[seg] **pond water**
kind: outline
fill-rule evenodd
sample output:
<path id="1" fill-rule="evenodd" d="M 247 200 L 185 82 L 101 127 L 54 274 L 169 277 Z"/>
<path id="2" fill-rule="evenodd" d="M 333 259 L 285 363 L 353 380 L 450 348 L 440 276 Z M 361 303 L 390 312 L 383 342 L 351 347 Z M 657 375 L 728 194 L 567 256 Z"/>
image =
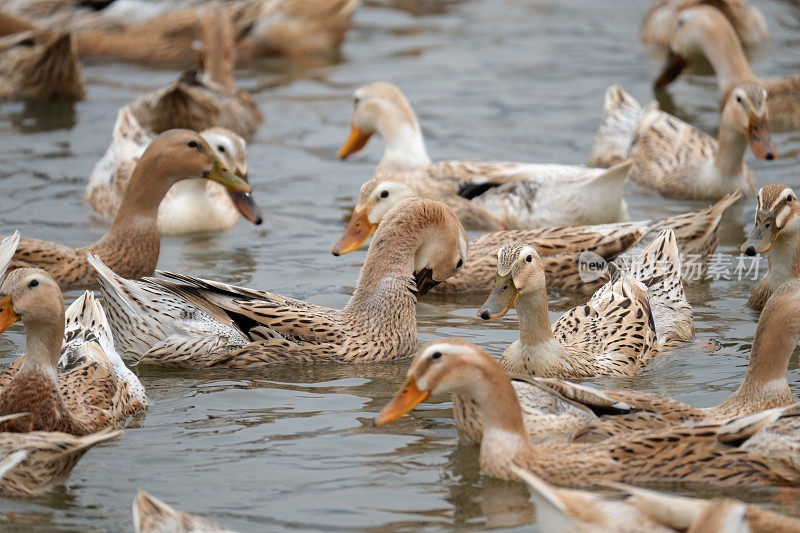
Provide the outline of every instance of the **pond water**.
<path id="1" fill-rule="evenodd" d="M 359 8 L 339 57 L 326 64 L 268 61 L 236 73 L 240 86 L 252 91 L 266 119 L 249 148 L 250 180 L 267 221 L 259 228 L 244 221 L 224 234 L 163 239 L 160 268 L 264 289 L 334 307 L 345 305 L 364 257 L 363 250 L 336 259 L 328 251 L 343 229 L 342 217 L 354 203 L 361 183 L 370 176 L 384 148 L 378 139 L 344 163 L 334 156 L 349 131 L 352 90 L 379 79 L 398 84 L 418 112 L 431 157 L 569 163 L 585 162 L 601 114 L 605 88 L 617 82 L 644 104 L 652 98 L 650 84 L 660 65 L 638 41 L 639 23 L 648 3 L 623 0 L 368 0 Z M 0 530 L 75 531 L 131 531 L 131 501 L 140 488 L 176 506 L 241 531 L 286 530 L 444 530 L 534 526 L 534 513 L 523 484 L 498 482 L 479 474 L 476 448 L 460 444 L 452 422 L 449 398 L 436 398 L 389 427 L 375 430 L 370 421 L 401 384 L 409 361 L 368 366 L 300 366 L 237 373 L 137 368 L 153 405 L 143 418 L 132 423 L 121 439 L 90 451 L 75 468 L 63 489 L 40 499 L 22 501 L 0 500 Z M 95 241 L 106 229 L 81 202 L 87 177 L 107 146 L 117 109 L 140 94 L 172 81 L 176 72 L 106 62 L 86 65 L 88 99 L 75 105 L 8 103 L 0 105 L 0 234 L 19 228 L 23 235 L 77 245 Z M 687 287 L 696 318 L 698 345 L 666 353 L 634 378 L 589 380 L 602 386 L 623 386 L 671 395 L 699 406 L 718 403 L 738 386 L 748 360 L 757 315 L 744 306 L 754 281 L 707 280 Z M 496 355 L 517 336 L 516 315 L 486 324 L 474 316 L 482 298 L 426 296 L 418 306 L 420 341 L 455 335 L 480 344 Z M 761 5 L 774 38 L 753 57 L 754 72 L 774 77 L 800 71 L 800 5 L 791 1 L 764 0 Z M 674 113 L 713 133 L 718 123 L 715 81 L 709 76 L 688 76 L 671 88 Z M 782 158 L 768 162 L 746 156 L 761 185 L 777 182 L 800 186 L 797 170 L 800 133 L 773 136 Z M 665 200 L 630 183 L 625 190 L 632 218 L 659 217 L 700 208 L 704 203 Z M 720 251 L 733 259 L 753 216 L 755 201 L 747 201 L 726 217 Z M 0 364 L 10 363 L 24 347 L 24 331 L 17 326 L 0 338 Z M 552 318 L 581 299 L 551 297 Z M 780 506 L 770 491 L 742 496 Z M 799 390 L 797 355 L 790 363 L 790 382 Z"/>

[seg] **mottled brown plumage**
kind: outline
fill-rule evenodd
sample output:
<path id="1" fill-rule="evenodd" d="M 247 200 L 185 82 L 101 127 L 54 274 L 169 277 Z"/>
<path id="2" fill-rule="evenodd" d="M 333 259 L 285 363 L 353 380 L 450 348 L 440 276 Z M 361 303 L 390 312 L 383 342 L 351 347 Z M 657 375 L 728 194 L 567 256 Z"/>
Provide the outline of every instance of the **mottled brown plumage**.
<path id="1" fill-rule="evenodd" d="M 477 315 L 486 319 L 504 315 L 513 305 L 517 308 L 520 324 L 520 339 L 511 344 L 504 352 L 499 363 L 508 371 L 539 376 L 582 377 L 598 375 L 633 375 L 641 369 L 657 350 L 691 338 L 694 333 L 691 309 L 686 301 L 679 275 L 680 264 L 673 230 L 663 230 L 625 272 L 617 268 L 612 269 L 612 279 L 595 293 L 589 301 L 568 311 L 554 324 L 550 325 L 544 270 L 538 255 L 532 246 L 522 243 L 507 244 L 498 253 L 498 266 L 493 291 Z"/>
<path id="2" fill-rule="evenodd" d="M 123 432 L 107 430 L 85 436 L 77 437 L 66 433 L 37 431 L 25 433 L 0 433 L 0 457 L 15 453 L 23 453 L 24 457 L 21 462 L 6 472 L 0 479 L 0 494 L 6 497 L 29 497 L 42 495 L 61 485 L 77 462 L 92 446 L 119 437 Z M 1 424 L 10 417 L 0 417 Z"/>
<path id="3" fill-rule="evenodd" d="M 172 130 L 162 134 L 150 144 L 138 162 L 115 219 L 106 234 L 94 244 L 75 249 L 55 243 L 33 239 L 21 239 L 9 269 L 32 267 L 45 269 L 63 288 L 85 287 L 96 284 L 96 273 L 86 260 L 87 253 L 95 254 L 122 276 L 133 278 L 139 278 L 153 273 L 157 264 L 160 247 L 160 236 L 157 224 L 158 206 L 172 185 L 183 179 L 206 178 L 219 182 L 234 190 L 249 191 L 249 186 L 222 165 L 209 146 L 197 133 L 185 130 Z"/>
<path id="4" fill-rule="evenodd" d="M 128 417 L 144 409 L 147 403 L 141 383 L 124 365 L 114 349 L 102 309 L 88 293 L 75 302 L 65 315 L 61 293 L 56 283 L 46 272 L 36 269 L 19 269 L 9 274 L 0 288 L 0 332 L 16 321 L 21 319 L 26 328 L 27 348 L 25 354 L 0 373 L 0 416 L 28 412 L 26 417 L 13 418 L 0 424 L 0 432 L 56 431 L 81 436 L 116 427 Z"/>
<path id="5" fill-rule="evenodd" d="M 0 39 L 0 101 L 10 99 L 60 100 L 81 100 L 85 97 L 86 89 L 72 34 L 35 30 L 11 35 Z"/>
<path id="6" fill-rule="evenodd" d="M 174 10 L 169 3 L 164 3 L 160 13 L 143 19 L 142 15 L 123 18 L 92 11 L 75 11 L 72 2 L 61 2 L 44 6 L 40 0 L 26 0 L 7 6 L 13 13 L 34 18 L 35 23 L 76 31 L 80 56 L 85 57 L 102 57 L 150 65 L 186 67 L 197 64 L 202 52 L 192 45 L 201 35 L 203 21 L 208 5 L 197 5 Z M 303 57 L 329 54 L 338 48 L 350 26 L 352 16 L 361 0 L 236 0 L 222 3 L 232 18 L 238 59 L 242 64 L 269 56 Z M 152 13 L 153 8 L 142 12 Z"/>
<path id="7" fill-rule="evenodd" d="M 671 53 L 664 68 L 664 72 L 657 81 L 657 85 L 665 85 L 673 81 L 685 67 L 700 58 L 709 61 L 717 76 L 719 101 L 721 105 L 725 105 L 734 89 L 754 85 L 766 91 L 766 106 L 768 110 L 770 129 L 779 132 L 800 129 L 800 74 L 774 79 L 761 79 L 753 74 L 735 30 L 723 13 L 713 7 L 702 5 L 682 10 L 678 18 L 679 27 L 670 44 Z"/>
<path id="8" fill-rule="evenodd" d="M 441 203 L 419 199 L 410 199 L 397 205 L 386 217 L 370 246 L 353 295 L 343 310 L 331 309 L 271 293 L 170 273 L 162 273 L 168 280 L 151 279 L 129 283 L 98 263 L 102 290 L 117 344 L 124 353 L 143 364 L 249 368 L 283 363 L 328 361 L 349 362 L 371 362 L 408 357 L 414 352 L 417 340 L 415 309 L 418 294 L 426 292 L 432 285 L 453 275 L 463 264 L 466 254 L 466 234 L 452 211 Z"/>
<path id="9" fill-rule="evenodd" d="M 489 291 L 497 269 L 497 253 L 504 245 L 519 241 L 532 245 L 538 252 L 544 267 L 548 291 L 591 293 L 609 279 L 605 273 L 593 282 L 582 281 L 578 270 L 580 254 L 588 251 L 597 254 L 607 261 L 612 261 L 621 256 L 635 255 L 654 233 L 669 227 L 675 231 L 679 251 L 684 259 L 692 261 L 681 270 L 684 281 L 696 281 L 704 277 L 710 256 L 717 248 L 720 224 L 724 211 L 741 197 L 738 193 L 733 193 L 708 208 L 663 219 L 590 226 L 577 226 L 553 227 L 530 230 L 505 230 L 485 234 L 469 243 L 467 263 L 456 275 L 435 287 L 432 292 L 468 292 Z"/>
<path id="10" fill-rule="evenodd" d="M 800 339 L 800 281 L 792 281 L 780 287 L 770 300 L 761 315 L 755 335 L 749 363 L 742 382 L 738 389 L 721 404 L 707 408 L 697 408 L 668 397 L 628 390 L 600 390 L 555 379 L 541 380 L 543 384 L 555 390 L 560 394 L 588 407 L 596 406 L 601 407 L 610 401 L 629 406 L 630 412 L 604 416 L 576 430 L 572 436 L 573 440 L 586 442 L 602 440 L 611 436 L 642 430 L 676 425 L 689 421 L 718 421 L 734 416 L 747 415 L 770 409 L 791 405 L 794 401 L 787 379 L 788 364 L 795 346 Z"/>
<path id="11" fill-rule="evenodd" d="M 415 356 L 403 387 L 375 419 L 375 424 L 381 426 L 397 419 L 430 396 L 458 391 L 469 396 L 477 403 L 486 424 L 479 456 L 481 470 L 487 475 L 503 479 L 518 479 L 514 467 L 523 468 L 550 483 L 568 486 L 581 486 L 602 480 L 633 482 L 693 482 L 702 484 L 739 487 L 743 486 L 788 485 L 800 482 L 800 470 L 780 464 L 758 454 L 741 449 L 741 443 L 766 425 L 783 416 L 796 416 L 778 409 L 716 424 L 700 424 L 618 437 L 590 445 L 580 443 L 534 446 L 527 437 L 515 392 L 506 374 L 496 361 L 475 345 L 454 338 L 430 343 Z"/>

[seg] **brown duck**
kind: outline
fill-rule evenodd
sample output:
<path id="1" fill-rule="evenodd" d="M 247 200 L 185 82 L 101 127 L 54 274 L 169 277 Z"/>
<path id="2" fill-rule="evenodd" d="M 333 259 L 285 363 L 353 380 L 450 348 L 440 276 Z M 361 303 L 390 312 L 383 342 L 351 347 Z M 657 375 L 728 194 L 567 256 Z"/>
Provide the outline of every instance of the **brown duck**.
<path id="1" fill-rule="evenodd" d="M 76 436 L 59 432 L 38 431 L 23 433 L 0 433 L 0 457 L 8 457 L 0 465 L 0 472 L 6 466 L 6 471 L 0 475 L 0 495 L 7 497 L 29 497 L 42 495 L 61 485 L 77 462 L 91 447 L 120 436 L 123 432 L 107 430 L 85 436 Z M 0 417 L 0 424 L 17 417 L 28 416 L 28 414 Z M 13 465 L 6 462 L 15 458 Z"/>
<path id="2" fill-rule="evenodd" d="M 61 100 L 81 100 L 85 97 L 86 89 L 73 37 L 68 33 L 58 33 L 43 31 L 26 31 L 0 38 L 0 101 L 12 99 Z M 0 27 L 4 21 L 0 13 Z"/>
<path id="3" fill-rule="evenodd" d="M 56 431 L 82 436 L 118 426 L 128 417 L 144 409 L 148 405 L 144 390 L 138 379 L 124 364 L 114 349 L 111 334 L 102 309 L 88 291 L 71 305 L 65 314 L 62 293 L 55 281 L 41 269 L 20 269 L 10 273 L 0 287 L 0 333 L 20 319 L 25 326 L 27 346 L 25 354 L 0 373 L 0 416 L 23 413 L 27 416 L 6 421 L 0 425 L 0 431 L 19 432 L 42 431 Z"/>
<path id="4" fill-rule="evenodd" d="M 403 386 L 374 421 L 379 427 L 398 419 L 432 395 L 456 392 L 466 394 L 477 403 L 486 424 L 479 457 L 481 470 L 489 476 L 508 480 L 519 479 L 514 468 L 523 468 L 550 483 L 571 486 L 584 485 L 602 480 L 633 482 L 693 482 L 712 485 L 739 486 L 790 485 L 800 482 L 800 470 L 786 466 L 740 448 L 741 443 L 769 423 L 783 416 L 792 416 L 779 409 L 715 424 L 705 424 L 626 435 L 589 445 L 581 443 L 535 446 L 528 440 L 516 395 L 507 375 L 495 360 L 476 345 L 456 339 L 449 339 L 428 344 L 414 358 Z"/>
<path id="5" fill-rule="evenodd" d="M 397 359 L 413 355 L 417 342 L 416 305 L 418 297 L 437 283 L 451 276 L 463 265 L 466 254 L 466 233 L 451 209 L 442 203 L 415 198 L 399 203 L 386 217 L 371 244 L 352 296 L 343 309 L 332 309 L 271 293 L 172 273 L 160 272 L 166 279 L 125 280 L 93 258 L 89 259 L 100 275 L 100 285 L 117 346 L 128 356 L 142 363 L 204 367 L 248 368 L 275 364 L 320 362 L 365 363 Z"/>
<path id="6" fill-rule="evenodd" d="M 250 192 L 249 185 L 226 168 L 199 134 L 186 130 L 171 130 L 162 134 L 149 145 L 136 166 L 116 217 L 106 234 L 94 244 L 76 249 L 50 242 L 31 239 L 21 239 L 9 269 L 35 267 L 45 269 L 62 288 L 83 287 L 97 284 L 96 273 L 86 260 L 87 252 L 96 255 L 119 274 L 129 278 L 139 278 L 153 273 L 158 260 L 160 245 L 160 236 L 157 224 L 158 207 L 170 187 L 182 179 L 207 178 L 222 184 L 232 191 Z"/>

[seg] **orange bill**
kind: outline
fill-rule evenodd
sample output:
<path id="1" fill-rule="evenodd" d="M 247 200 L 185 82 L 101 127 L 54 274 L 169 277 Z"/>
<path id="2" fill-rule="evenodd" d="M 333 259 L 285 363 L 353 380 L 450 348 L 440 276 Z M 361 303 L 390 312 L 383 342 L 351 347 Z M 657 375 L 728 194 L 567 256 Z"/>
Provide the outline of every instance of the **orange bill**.
<path id="1" fill-rule="evenodd" d="M 10 294 L 0 299 L 0 332 L 7 330 L 11 325 L 20 320 L 20 316 L 15 313 L 13 310 Z"/>
<path id="2" fill-rule="evenodd" d="M 430 397 L 430 392 L 420 390 L 417 385 L 413 377 L 408 377 L 402 388 L 384 408 L 374 420 L 375 426 L 382 426 L 397 420 L 407 413 L 420 403 Z"/>
<path id="3" fill-rule="evenodd" d="M 365 209 L 360 210 L 356 209 L 352 213 L 350 221 L 343 236 L 331 247 L 331 253 L 336 256 L 342 255 L 358 249 L 375 230 L 378 225 L 370 222 Z"/>
<path id="4" fill-rule="evenodd" d="M 777 150 L 772 141 L 768 128 L 767 117 L 758 117 L 751 112 L 749 124 L 746 131 L 747 140 L 754 155 L 761 159 L 771 160 L 777 157 Z"/>
<path id="5" fill-rule="evenodd" d="M 344 159 L 362 149 L 366 145 L 372 134 L 367 134 L 358 129 L 355 125 L 351 125 L 350 133 L 348 138 L 339 150 L 338 155 L 339 159 Z"/>

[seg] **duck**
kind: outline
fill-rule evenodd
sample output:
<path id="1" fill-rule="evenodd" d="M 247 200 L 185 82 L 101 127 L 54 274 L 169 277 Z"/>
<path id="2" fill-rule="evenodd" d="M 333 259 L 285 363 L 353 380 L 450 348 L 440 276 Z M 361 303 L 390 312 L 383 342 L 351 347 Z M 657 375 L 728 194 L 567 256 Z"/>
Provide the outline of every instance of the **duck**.
<path id="1" fill-rule="evenodd" d="M 202 52 L 194 44 L 201 34 L 201 27 L 209 9 L 208 5 L 181 5 L 176 2 L 165 4 L 116 0 L 107 7 L 96 11 L 76 10 L 70 2 L 60 3 L 55 10 L 46 5 L 42 10 L 17 2 L 4 8 L 14 15 L 31 18 L 33 23 L 41 26 L 68 29 L 75 32 L 81 57 L 106 58 L 152 66 L 185 67 L 196 63 Z M 222 7 L 231 18 L 238 63 L 249 64 L 266 57 L 284 57 L 298 60 L 325 59 L 338 50 L 350 26 L 352 17 L 361 0 L 285 0 L 278 2 L 263 0 L 240 0 L 222 3 Z"/>
<path id="2" fill-rule="evenodd" d="M 21 239 L 8 269 L 39 268 L 46 270 L 62 289 L 91 287 L 97 283 L 96 273 L 86 260 L 87 252 L 96 255 L 121 275 L 131 278 L 138 278 L 153 274 L 158 260 L 160 245 L 160 236 L 157 223 L 158 207 L 170 188 L 181 180 L 203 178 L 218 182 L 231 191 L 245 193 L 251 192 L 250 186 L 225 166 L 207 143 L 198 133 L 186 130 L 168 130 L 150 143 L 133 169 L 129 186 L 126 190 L 115 218 L 105 235 L 95 243 L 78 249 L 38 239 Z"/>
<path id="3" fill-rule="evenodd" d="M 593 283 L 579 277 L 577 268 L 581 253 L 592 252 L 609 261 L 621 254 L 637 254 L 642 244 L 648 242 L 655 232 L 667 227 L 673 227 L 685 264 L 682 273 L 684 281 L 695 281 L 705 275 L 709 259 L 718 244 L 720 223 L 724 212 L 742 196 L 737 190 L 705 209 L 661 219 L 583 226 L 560 226 L 523 230 L 500 230 L 484 234 L 469 243 L 467 261 L 457 274 L 433 288 L 431 292 L 446 293 L 479 292 L 490 290 L 497 266 L 497 253 L 502 246 L 519 240 L 535 246 L 545 267 L 548 289 L 568 292 L 591 293 L 608 280 L 604 275 Z M 372 235 L 386 212 L 403 199 L 416 196 L 411 189 L 387 184 L 372 191 L 369 201 L 359 202 L 365 207 L 356 209 L 344 234 L 330 249 L 335 257 L 355 251 Z"/>
<path id="4" fill-rule="evenodd" d="M 739 387 L 720 404 L 702 409 L 665 396 L 623 389 L 602 389 L 557 378 L 525 378 L 515 375 L 515 383 L 525 414 L 525 424 L 536 441 L 598 442 L 615 436 L 699 422 L 718 422 L 732 418 L 750 415 L 767 410 L 791 406 L 795 402 L 787 377 L 789 362 L 800 337 L 800 280 L 794 280 L 781 285 L 770 298 L 759 318 L 746 372 Z M 483 424 L 477 415 L 476 407 L 465 401 L 457 406 L 457 401 L 465 400 L 457 395 L 454 399 L 454 414 L 460 432 L 462 427 L 470 442 L 480 444 Z M 767 439 L 762 441 L 782 448 L 780 442 L 792 444 L 784 438 Z M 545 420 L 560 420 L 559 425 L 544 426 Z M 777 425 L 774 430 L 775 434 L 788 433 Z M 753 438 L 753 446 L 762 439 Z M 554 400 L 549 398 L 548 392 L 552 392 Z"/>
<path id="5" fill-rule="evenodd" d="M 600 482 L 601 486 L 616 489 L 620 494 L 600 494 L 584 490 L 568 489 L 553 486 L 532 473 L 516 467 L 513 471 L 528 485 L 536 506 L 537 520 L 539 528 L 553 533 L 583 531 L 649 531 L 670 533 L 675 531 L 733 533 L 770 533 L 776 531 L 800 531 L 800 521 L 786 515 L 761 507 L 730 498 L 701 499 L 673 495 L 610 481 Z"/>
<path id="6" fill-rule="evenodd" d="M 220 127 L 231 131 L 248 141 L 252 140 L 258 127 L 263 121 L 263 116 L 249 92 L 237 89 L 233 73 L 236 55 L 230 10 L 217 6 L 208 9 L 207 16 L 202 17 L 201 36 L 203 51 L 200 67 L 183 72 L 175 82 L 140 97 L 130 104 L 130 112 L 141 126 L 155 135 L 170 129 L 180 128 L 199 131 Z"/>
<path id="7" fill-rule="evenodd" d="M 768 269 L 766 274 L 755 286 L 748 301 L 747 306 L 760 312 L 775 289 L 790 280 L 800 278 L 800 209 L 796 193 L 786 184 L 770 184 L 760 189 L 757 196 L 757 205 L 754 225 L 749 236 L 739 249 L 747 255 L 768 254 Z"/>
<path id="8" fill-rule="evenodd" d="M 148 403 L 144 388 L 134 373 L 127 368 L 114 347 L 114 340 L 102 308 L 89 291 L 85 293 L 64 312 L 63 298 L 57 283 L 42 269 L 18 269 L 8 273 L 0 288 L 0 333 L 21 319 L 26 329 L 27 348 L 25 354 L 0 373 L 0 415 L 28 413 L 25 417 L 7 421 L 0 425 L 0 432 L 56 431 L 77 436 L 85 436 L 106 429 L 115 429 L 128 418 L 144 411 Z"/>
<path id="9" fill-rule="evenodd" d="M 73 101 L 84 100 L 86 93 L 86 87 L 73 36 L 68 32 L 52 32 L 37 30 L 31 30 L 0 37 L 0 101 L 15 99 Z"/>
<path id="10" fill-rule="evenodd" d="M 507 480 L 520 480 L 513 467 L 523 468 L 549 483 L 570 487 L 583 486 L 605 480 L 629 483 L 666 482 L 694 482 L 712 486 L 786 486 L 800 482 L 800 471 L 775 462 L 769 458 L 740 448 L 742 442 L 767 425 L 784 416 L 798 416 L 784 409 L 775 409 L 718 423 L 703 423 L 621 436 L 591 445 L 580 443 L 549 445 L 532 445 L 526 436 L 521 411 L 516 394 L 504 369 L 480 347 L 460 339 L 447 339 L 427 343 L 413 359 L 404 383 L 392 399 L 374 419 L 374 426 L 381 427 L 400 418 L 421 402 L 434 395 L 456 392 L 464 393 L 476 402 L 486 424 L 479 454 L 480 471 L 491 477 Z"/>
<path id="11" fill-rule="evenodd" d="M 417 340 L 415 309 L 417 298 L 436 284 L 455 274 L 466 259 L 467 235 L 452 210 L 438 202 L 416 198 L 399 203 L 389 212 L 370 245 L 353 295 L 343 309 L 330 309 L 275 294 L 167 272 L 159 272 L 165 279 L 155 278 L 133 281 L 122 278 L 93 256 L 88 259 L 98 273 L 100 288 L 117 345 L 126 357 L 148 364 L 197 367 L 252 368 L 291 362 L 313 363 L 321 361 L 360 363 L 399 359 L 413 355 Z"/>
<path id="12" fill-rule="evenodd" d="M 665 228 L 645 249 L 626 271 L 610 263 L 611 280 L 598 290 L 587 303 L 569 310 L 553 325 L 549 321 L 545 273 L 541 258 L 533 246 L 520 242 L 505 245 L 498 253 L 496 276 L 491 293 L 478 312 L 478 316 L 485 320 L 502 316 L 516 305 L 520 323 L 520 339 L 511 344 L 503 353 L 499 363 L 508 372 L 547 377 L 587 377 L 601 375 L 631 376 L 640 371 L 656 352 L 690 339 L 694 334 L 692 311 L 684 293 L 680 276 L 680 260 L 674 230 Z"/>
<path id="13" fill-rule="evenodd" d="M 733 92 L 742 87 L 754 86 L 766 91 L 766 108 L 768 112 L 770 129 L 776 132 L 794 131 L 800 128 L 800 75 L 793 75 L 781 78 L 762 79 L 753 74 L 741 45 L 731 24 L 719 10 L 709 6 L 700 5 L 682 11 L 677 19 L 678 29 L 670 45 L 670 50 L 661 72 L 654 83 L 657 89 L 665 87 L 675 80 L 686 67 L 700 59 L 710 63 L 716 75 L 720 105 L 724 106 Z"/>
<path id="14" fill-rule="evenodd" d="M 473 161 L 449 161 L 434 164 L 428 155 L 418 120 L 407 99 L 397 87 L 383 81 L 358 88 L 353 95 L 354 107 L 350 135 L 338 153 L 339 158 L 346 158 L 360 150 L 376 132 L 385 140 L 386 149 L 372 179 L 363 185 L 350 224 L 376 222 L 363 219 L 376 190 L 396 190 L 398 195 L 408 188 L 416 195 L 442 201 L 451 206 L 465 225 L 475 229 L 522 229 L 542 226 L 596 224 L 621 221 L 629 219 L 622 189 L 630 169 L 630 162 L 623 162 L 609 170 L 587 168 L 583 166 Z"/>
<path id="15" fill-rule="evenodd" d="M 556 487 L 548 483 L 536 475 L 522 468 L 512 467 L 513 473 L 528 486 L 535 506 L 538 529 L 552 533 L 599 532 L 637 532 L 674 533 L 675 530 L 664 525 L 653 519 L 647 511 L 627 503 L 623 498 L 581 490 Z"/>
<path id="16" fill-rule="evenodd" d="M 650 6 L 644 16 L 640 36 L 641 42 L 668 48 L 677 30 L 677 20 L 683 10 L 702 5 L 713 6 L 725 17 L 734 29 L 738 40 L 744 45 L 751 46 L 770 41 L 771 37 L 763 15 L 760 9 L 741 0 L 655 0 Z"/>
<path id="17" fill-rule="evenodd" d="M 617 85 L 607 89 L 605 113 L 595 139 L 590 159 L 594 161 L 607 160 L 612 161 L 621 156 L 633 161 L 630 178 L 645 188 L 653 190 L 668 198 L 692 200 L 717 200 L 737 190 L 745 197 L 754 197 L 756 182 L 751 170 L 742 160 L 748 143 L 756 157 L 771 160 L 779 155 L 770 137 L 764 89 L 754 84 L 743 84 L 736 87 L 728 97 L 722 111 L 718 140 L 673 116 L 660 110 L 654 104 L 641 111 L 637 122 L 632 107 L 637 102 Z M 630 139 L 626 147 L 624 138 Z"/>
<path id="18" fill-rule="evenodd" d="M 61 432 L 37 431 L 22 433 L 0 432 L 0 456 L 5 456 L 0 469 L 0 487 L 0 495 L 5 497 L 24 498 L 40 496 L 49 492 L 62 485 L 64 481 L 78 461 L 88 450 L 94 446 L 120 437 L 123 432 L 119 430 L 105 430 L 84 436 L 76 436 Z M 0 417 L 0 425 L 8 421 L 28 414 L 16 414 Z"/>
<path id="19" fill-rule="evenodd" d="M 709 499 L 693 498 L 665 493 L 610 481 L 605 481 L 600 484 L 627 494 L 626 503 L 647 514 L 659 522 L 676 530 L 697 533 L 706 531 L 768 533 L 776 531 L 800 531 L 800 523 L 797 519 L 761 506 L 747 503 L 730 498 L 721 497 Z"/>
<path id="20" fill-rule="evenodd" d="M 195 532 L 199 533 L 206 532 L 230 532 L 232 531 L 198 516 L 176 510 L 161 500 L 142 490 L 138 491 L 133 503 L 133 514 L 135 533 L 160 533 L 170 531 L 186 533 Z"/>
<path id="21" fill-rule="evenodd" d="M 263 216 L 250 193 L 230 191 L 218 183 L 201 178 L 182 180 L 170 188 L 158 208 L 157 225 L 161 235 L 180 235 L 204 232 L 219 232 L 231 228 L 238 222 L 240 214 L 255 225 L 263 223 Z M 105 220 L 113 220 L 117 213 L 135 165 L 149 144 L 156 136 L 141 127 L 128 106 L 124 106 L 118 113 L 110 145 L 90 176 L 83 202 L 89 203 L 96 213 Z M 246 143 L 242 137 L 224 128 L 212 128 L 200 132 L 200 136 L 208 143 L 217 158 L 238 177 L 248 182 L 246 155 Z"/>

